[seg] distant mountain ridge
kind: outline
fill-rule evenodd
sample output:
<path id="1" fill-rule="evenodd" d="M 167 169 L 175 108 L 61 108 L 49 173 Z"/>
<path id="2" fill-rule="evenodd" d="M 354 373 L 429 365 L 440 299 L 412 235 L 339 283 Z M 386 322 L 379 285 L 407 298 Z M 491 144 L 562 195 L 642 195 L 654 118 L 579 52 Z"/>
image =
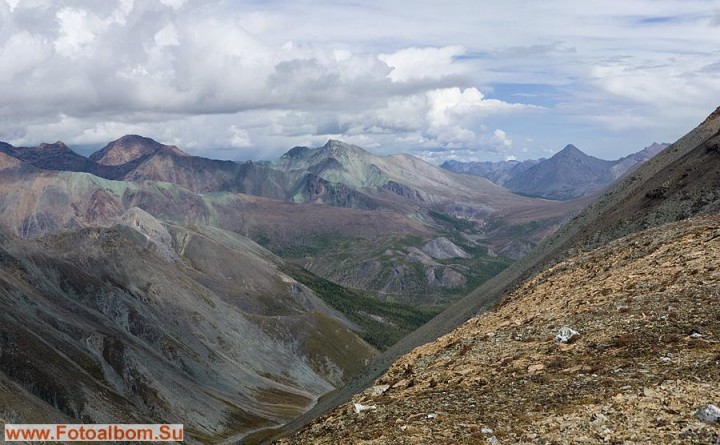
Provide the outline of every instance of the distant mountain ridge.
<path id="1" fill-rule="evenodd" d="M 61 142 L 30 147 L 17 148 L 5 143 L 0 146 L 1 151 L 41 169 L 86 172 L 106 179 L 138 181 L 148 180 L 174 183 L 197 193 L 220 192 L 236 192 L 294 202 L 309 202 L 344 207 L 372 209 L 407 204 L 431 205 L 456 200 L 474 200 L 479 197 L 500 207 L 502 201 L 519 201 L 519 199 L 486 179 L 455 175 L 411 155 L 376 156 L 360 147 L 333 140 L 318 148 L 295 147 L 273 162 L 245 162 L 223 161 L 188 155 L 175 146 L 162 144 L 152 139 L 136 135 L 126 135 L 86 158 L 74 152 Z"/>
<path id="2" fill-rule="evenodd" d="M 517 193 L 551 199 L 562 200 L 570 199 L 600 190 L 615 180 L 610 170 L 614 163 L 596 158 L 585 154 L 573 145 L 567 145 L 565 148 L 547 160 L 542 161 L 507 181 L 506 186 Z"/>
<path id="3" fill-rule="evenodd" d="M 521 161 L 513 160 L 493 162 L 491 161 L 469 162 L 464 162 L 453 160 L 448 160 L 443 163 L 441 167 L 452 172 L 477 176 L 484 177 L 499 185 L 504 186 L 507 181 L 516 175 L 521 173 L 543 160 L 529 160 Z"/>
<path id="4" fill-rule="evenodd" d="M 568 145 L 549 159 L 531 160 L 526 161 L 470 162 L 447 161 L 440 166 L 450 171 L 484 177 L 515 192 L 523 195 L 558 200 L 567 200 L 599 192 L 624 175 L 632 171 L 667 147 L 668 144 L 654 143 L 640 151 L 614 161 L 603 160 L 586 154 L 572 144 Z"/>

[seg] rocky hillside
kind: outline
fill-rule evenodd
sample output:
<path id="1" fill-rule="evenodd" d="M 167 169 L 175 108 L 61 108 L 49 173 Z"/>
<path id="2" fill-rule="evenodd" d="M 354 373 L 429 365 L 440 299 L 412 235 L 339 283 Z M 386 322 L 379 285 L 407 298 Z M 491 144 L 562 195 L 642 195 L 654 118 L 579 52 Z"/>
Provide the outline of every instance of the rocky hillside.
<path id="1" fill-rule="evenodd" d="M 532 278 L 505 298 L 497 309 L 472 319 L 450 333 L 399 358 L 373 386 L 282 443 L 571 443 L 716 443 L 720 435 L 717 413 L 708 405 L 720 405 L 720 310 L 718 288 L 720 281 L 720 217 L 708 217 L 667 225 L 624 238 L 596 250 L 566 260 Z"/>
<path id="2" fill-rule="evenodd" d="M 357 373 L 377 352 L 357 334 L 364 329 L 331 307 L 314 291 L 283 272 L 284 262 L 246 238 L 216 228 L 197 226 L 191 228 L 162 223 L 141 209 L 130 209 L 110 228 L 86 228 L 25 241 L 4 236 L 0 244 L 0 348 L 0 422 L 41 423 L 52 420 L 94 422 L 184 422 L 190 443 L 207 443 L 230 437 L 240 438 L 252 430 L 286 421 L 312 406 L 316 399 Z"/>

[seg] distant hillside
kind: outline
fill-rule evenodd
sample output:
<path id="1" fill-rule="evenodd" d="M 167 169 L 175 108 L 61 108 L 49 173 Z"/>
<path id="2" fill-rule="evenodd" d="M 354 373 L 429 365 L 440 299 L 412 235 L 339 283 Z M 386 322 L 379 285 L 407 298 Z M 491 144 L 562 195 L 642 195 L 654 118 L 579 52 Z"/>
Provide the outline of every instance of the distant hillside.
<path id="1" fill-rule="evenodd" d="M 151 139 L 137 135 L 126 135 L 119 139 L 110 143 L 98 152 L 92 154 L 89 159 L 99 164 L 113 166 L 121 165 L 161 152 L 172 154 L 178 156 L 189 156 L 176 147 L 162 144 Z"/>
<path id="2" fill-rule="evenodd" d="M 59 141 L 51 144 L 43 143 L 36 147 L 15 147 L 6 143 L 0 143 L 0 152 L 1 152 L 42 169 L 65 171 L 92 172 L 97 171 L 94 162 L 74 152 L 66 145 L 63 142 Z"/>
<path id="3" fill-rule="evenodd" d="M 450 171 L 484 177 L 519 194 L 557 200 L 567 200 L 594 193 L 604 189 L 614 181 L 635 169 L 669 145 L 654 143 L 638 152 L 614 161 L 603 160 L 587 155 L 573 145 L 569 145 L 549 159 L 523 161 L 479 162 L 464 163 L 455 161 L 446 161 L 441 167 Z"/>
<path id="4" fill-rule="evenodd" d="M 499 185 L 504 186 L 506 182 L 515 176 L 525 171 L 545 159 L 533 160 L 518 161 L 514 160 L 494 162 L 490 161 L 478 162 L 463 162 L 452 160 L 445 161 L 441 166 L 441 168 L 457 173 L 466 174 L 483 177 Z"/>

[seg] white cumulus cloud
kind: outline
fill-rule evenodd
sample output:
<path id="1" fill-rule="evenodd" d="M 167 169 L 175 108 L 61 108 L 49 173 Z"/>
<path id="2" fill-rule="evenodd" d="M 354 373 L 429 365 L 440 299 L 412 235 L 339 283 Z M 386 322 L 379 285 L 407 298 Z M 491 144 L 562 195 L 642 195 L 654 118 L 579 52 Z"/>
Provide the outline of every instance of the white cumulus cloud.
<path id="1" fill-rule="evenodd" d="M 414 79 L 435 79 L 455 74 L 459 74 L 463 71 L 461 66 L 454 63 L 454 58 L 466 52 L 462 46 L 448 46 L 440 48 L 418 48 L 414 47 L 406 48 L 390 54 L 382 54 L 377 57 L 393 69 L 387 76 L 394 82 L 402 82 Z"/>

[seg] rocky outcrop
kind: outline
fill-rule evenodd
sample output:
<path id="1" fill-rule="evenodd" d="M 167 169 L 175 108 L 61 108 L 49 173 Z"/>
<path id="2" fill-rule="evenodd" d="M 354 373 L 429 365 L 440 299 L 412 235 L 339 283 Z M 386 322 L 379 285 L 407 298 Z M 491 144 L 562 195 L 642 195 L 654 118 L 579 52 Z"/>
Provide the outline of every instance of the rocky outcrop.
<path id="1" fill-rule="evenodd" d="M 445 237 L 438 237 L 425 244 L 421 249 L 425 253 L 433 258 L 442 260 L 454 258 L 470 258 L 471 256 L 461 248 Z"/>

